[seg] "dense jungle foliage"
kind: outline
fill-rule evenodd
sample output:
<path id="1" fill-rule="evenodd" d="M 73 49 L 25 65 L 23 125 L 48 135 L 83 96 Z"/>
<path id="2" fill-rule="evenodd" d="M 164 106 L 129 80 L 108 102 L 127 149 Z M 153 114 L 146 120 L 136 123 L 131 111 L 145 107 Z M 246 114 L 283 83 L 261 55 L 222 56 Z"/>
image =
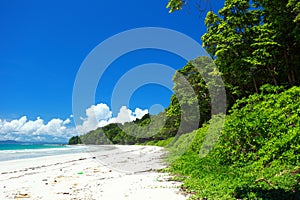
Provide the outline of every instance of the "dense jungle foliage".
<path id="1" fill-rule="evenodd" d="M 300 139 L 300 87 L 293 87 L 288 90 L 281 92 L 282 88 L 275 87 L 267 85 L 261 88 L 262 92 L 240 100 L 234 105 L 226 119 L 222 130 L 222 124 L 215 123 L 220 120 L 220 116 L 215 116 L 201 128 L 195 131 L 191 135 L 186 134 L 179 138 L 174 144 L 166 145 L 170 152 L 171 165 L 168 170 L 178 175 L 176 179 L 184 181 L 182 188 L 186 191 L 195 195 L 190 199 L 200 199 L 204 198 L 213 199 L 300 199 Z M 204 157 L 201 155 L 210 142 L 205 142 L 210 124 L 214 124 L 213 134 L 219 135 L 219 138 L 213 149 Z M 174 159 L 172 158 L 182 149 L 186 149 L 183 155 Z M 188 138 L 192 136 L 194 138 L 191 142 Z"/>

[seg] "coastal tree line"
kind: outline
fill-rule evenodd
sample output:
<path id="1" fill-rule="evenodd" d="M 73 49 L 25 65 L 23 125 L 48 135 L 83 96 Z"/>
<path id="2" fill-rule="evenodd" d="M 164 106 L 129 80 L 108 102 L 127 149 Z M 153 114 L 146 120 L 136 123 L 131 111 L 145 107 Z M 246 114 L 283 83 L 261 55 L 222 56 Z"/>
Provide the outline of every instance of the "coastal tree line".
<path id="1" fill-rule="evenodd" d="M 300 26 L 299 2 L 295 0 L 276 1 L 258 0 L 254 1 L 244 0 L 226 0 L 223 8 L 217 13 L 208 11 L 205 21 L 207 28 L 207 32 L 201 37 L 204 47 L 210 55 L 221 74 L 225 84 L 227 95 L 228 111 L 236 100 L 258 92 L 260 87 L 265 84 L 288 87 L 299 85 L 300 69 L 300 38 L 299 34 Z M 181 96 L 188 106 L 198 102 L 200 116 L 199 127 L 211 118 L 211 101 L 206 82 L 192 63 L 196 61 L 190 61 L 182 69 L 178 70 L 174 76 L 173 80 L 175 84 L 173 88 L 175 92 L 170 99 L 170 105 L 161 115 L 151 117 L 158 118 L 162 118 L 165 114 L 167 117 L 164 127 L 160 130 L 148 130 L 150 136 L 154 132 L 158 133 L 154 136 L 145 138 L 136 138 L 129 136 L 119 127 L 130 126 L 127 122 L 125 125 L 117 124 L 109 125 L 91 132 L 89 137 L 104 134 L 112 143 L 131 144 L 164 139 L 177 135 L 181 120 L 189 121 L 191 119 L 182 119 L 181 110 L 180 105 L 176 93 Z M 184 93 L 185 89 L 180 87 L 179 73 L 186 78 L 196 94 L 197 99 L 193 99 L 189 94 Z M 188 2 L 179 0 L 170 0 L 167 6 L 172 12 L 180 9 Z M 200 68 L 207 69 L 211 63 L 209 58 L 201 57 L 195 60 L 201 63 L 196 65 Z M 82 141 L 90 143 L 105 143 L 108 141 L 99 136 L 97 139 L 91 139 L 87 140 L 87 136 L 82 136 Z M 150 118 L 145 117 L 137 123 L 140 126 L 148 126 Z M 182 133 L 191 131 L 187 126 Z M 134 135 L 138 135 L 134 131 L 127 128 Z M 71 144 L 75 141 L 73 137 Z"/>
<path id="2" fill-rule="evenodd" d="M 174 93 L 171 98 L 169 107 L 159 114 L 155 116 L 146 115 L 141 119 L 126 124 L 112 124 L 99 128 L 81 136 L 71 138 L 69 143 L 102 144 L 147 144 L 164 146 L 169 149 L 171 164 L 169 170 L 175 174 L 180 174 L 177 179 L 184 181 L 182 188 L 194 195 L 196 199 L 300 199 L 300 129 L 300 111 L 299 107 L 300 97 L 300 4 L 299 0 L 225 0 L 224 7 L 217 13 L 208 10 L 205 20 L 207 31 L 201 38 L 203 45 L 211 57 L 200 57 L 189 62 L 174 74 Z M 208 85 L 213 85 L 218 89 L 219 83 L 214 82 L 214 76 L 221 76 L 225 84 L 227 100 L 227 116 L 219 115 L 211 110 L 212 100 L 209 92 Z M 166 7 L 172 12 L 182 9 L 190 1 L 170 0 Z M 193 112 L 185 116 L 186 107 L 193 108 L 200 117 L 196 126 L 188 123 L 198 116 Z M 194 94 L 189 93 L 182 81 L 182 77 L 188 81 L 188 85 L 193 88 Z M 215 138 L 208 138 L 207 133 L 212 123 L 211 134 L 219 136 L 215 145 Z M 217 66 L 219 72 L 212 71 L 211 65 Z M 143 134 L 139 135 L 138 127 L 143 127 Z M 186 152 L 178 157 L 178 153 L 183 149 Z M 180 128 L 180 124 L 186 124 L 185 128 Z M 225 124 L 220 123 L 225 117 Z M 155 126 L 148 127 L 151 122 Z M 200 74 L 198 68 L 203 69 Z"/>

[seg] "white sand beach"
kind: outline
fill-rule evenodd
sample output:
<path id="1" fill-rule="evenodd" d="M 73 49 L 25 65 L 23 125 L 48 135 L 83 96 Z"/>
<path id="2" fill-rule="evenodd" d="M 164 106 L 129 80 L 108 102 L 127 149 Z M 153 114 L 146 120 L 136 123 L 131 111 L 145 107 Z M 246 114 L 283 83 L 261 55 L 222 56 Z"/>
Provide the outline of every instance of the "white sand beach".
<path id="1" fill-rule="evenodd" d="M 171 175 L 164 173 L 160 173 L 155 170 L 165 167 L 162 161 L 162 157 L 165 153 L 163 148 L 150 146 L 116 146 L 116 149 L 108 151 L 97 151 L 93 148 L 94 153 L 82 153 L 53 156 L 0 162 L 0 200 L 15 199 L 27 199 L 38 200 L 42 199 L 53 200 L 119 200 L 125 199 L 127 200 L 152 199 L 183 200 L 188 198 L 179 192 L 180 183 L 169 180 Z"/>

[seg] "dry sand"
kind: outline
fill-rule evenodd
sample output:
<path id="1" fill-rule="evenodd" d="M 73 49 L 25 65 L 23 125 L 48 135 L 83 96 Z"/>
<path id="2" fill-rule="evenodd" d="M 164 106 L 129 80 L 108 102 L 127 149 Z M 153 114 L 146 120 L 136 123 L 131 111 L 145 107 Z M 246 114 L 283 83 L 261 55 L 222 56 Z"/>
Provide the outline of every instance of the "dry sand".
<path id="1" fill-rule="evenodd" d="M 183 200 L 188 198 L 179 192 L 180 182 L 169 181 L 170 177 L 167 173 L 159 173 L 155 170 L 166 167 L 162 162 L 162 158 L 165 153 L 163 148 L 150 146 L 115 146 L 115 150 L 103 151 L 97 151 L 97 147 L 90 147 L 91 153 L 84 153 L 61 155 L 20 160 L 0 162 L 0 200 L 15 199 L 27 199 L 38 200 L 42 199 L 57 200 L 120 200 L 124 199 L 139 200 L 150 199 Z"/>

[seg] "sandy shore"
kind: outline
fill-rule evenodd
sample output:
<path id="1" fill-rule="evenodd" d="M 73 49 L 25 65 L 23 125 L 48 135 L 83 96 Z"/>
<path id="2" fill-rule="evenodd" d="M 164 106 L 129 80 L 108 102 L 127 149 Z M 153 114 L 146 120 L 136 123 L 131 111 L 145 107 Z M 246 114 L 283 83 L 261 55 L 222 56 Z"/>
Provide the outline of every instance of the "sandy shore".
<path id="1" fill-rule="evenodd" d="M 134 200 L 145 199 L 153 199 L 182 200 L 188 198 L 179 193 L 180 182 L 169 181 L 170 177 L 167 173 L 159 173 L 155 170 L 165 167 L 162 161 L 162 157 L 165 153 L 162 148 L 149 146 L 116 146 L 116 149 L 105 151 L 97 151 L 96 147 L 89 149 L 94 152 L 63 155 L 11 161 L 0 162 L 0 200 L 15 199 L 31 199 L 38 200 L 42 199 L 57 200 L 115 200 L 130 199 Z"/>

